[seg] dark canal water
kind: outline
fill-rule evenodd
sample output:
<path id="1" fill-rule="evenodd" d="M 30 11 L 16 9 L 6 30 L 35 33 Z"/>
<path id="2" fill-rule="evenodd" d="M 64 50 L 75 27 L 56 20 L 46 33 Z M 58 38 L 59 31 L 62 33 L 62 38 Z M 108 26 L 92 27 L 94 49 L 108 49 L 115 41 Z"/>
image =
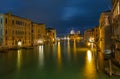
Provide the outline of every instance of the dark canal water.
<path id="1" fill-rule="evenodd" d="M 115 77 L 115 76 L 110 77 L 107 75 L 102 71 L 103 65 L 103 55 L 101 54 L 99 54 L 98 60 L 99 58 L 99 63 L 100 67 L 99 68 L 99 72 L 96 71 L 95 57 L 93 53 L 95 53 L 90 50 L 84 47 L 83 43 L 82 43 L 78 41 L 62 41 L 55 44 L 41 45 L 32 49 L 27 49 L 11 50 L 7 53 L 0 53 L 0 79 L 119 79 L 119 77 Z"/>

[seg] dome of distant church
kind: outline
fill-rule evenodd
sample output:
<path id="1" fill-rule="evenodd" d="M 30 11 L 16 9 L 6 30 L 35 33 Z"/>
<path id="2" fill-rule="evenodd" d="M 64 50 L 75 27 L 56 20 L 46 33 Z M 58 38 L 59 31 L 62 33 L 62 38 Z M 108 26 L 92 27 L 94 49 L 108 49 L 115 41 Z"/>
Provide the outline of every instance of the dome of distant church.
<path id="1" fill-rule="evenodd" d="M 76 31 L 72 30 L 71 29 L 70 34 L 75 34 L 75 32 Z"/>

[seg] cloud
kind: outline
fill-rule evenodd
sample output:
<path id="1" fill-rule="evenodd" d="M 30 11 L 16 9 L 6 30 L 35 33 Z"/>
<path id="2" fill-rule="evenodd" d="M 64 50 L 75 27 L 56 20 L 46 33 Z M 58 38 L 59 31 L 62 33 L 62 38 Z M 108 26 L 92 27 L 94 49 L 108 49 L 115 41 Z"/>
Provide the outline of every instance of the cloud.
<path id="1" fill-rule="evenodd" d="M 29 18 L 35 22 L 46 23 L 47 26 L 51 26 L 56 28 L 58 32 L 63 32 L 70 27 L 82 27 L 84 30 L 83 26 L 83 24 L 85 28 L 85 25 L 88 29 L 88 26 L 91 27 L 98 24 L 99 17 L 101 12 L 109 9 L 108 5 L 109 6 L 111 7 L 110 0 L 1 0 L 0 4 L 0 8 L 1 12 L 5 12 L 12 11 L 13 13 L 13 14 L 24 17 Z"/>

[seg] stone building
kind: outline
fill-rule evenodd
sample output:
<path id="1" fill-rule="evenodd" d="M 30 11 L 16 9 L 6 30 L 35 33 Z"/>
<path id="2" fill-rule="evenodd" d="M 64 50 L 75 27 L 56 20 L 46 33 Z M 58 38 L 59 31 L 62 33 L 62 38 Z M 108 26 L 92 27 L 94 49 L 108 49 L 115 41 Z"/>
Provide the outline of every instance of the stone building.
<path id="1" fill-rule="evenodd" d="M 114 49 L 115 51 L 115 58 L 117 62 L 119 62 L 120 65 L 120 0 L 112 0 L 112 7 L 113 5 L 112 10 L 112 21 L 113 35 L 112 36 Z"/>
<path id="2" fill-rule="evenodd" d="M 10 48 L 17 47 L 22 47 L 31 46 L 31 21 L 29 19 L 23 18 L 13 15 L 12 14 L 11 12 L 4 14 L 0 14 L 0 45 L 4 47 Z"/>
<path id="3" fill-rule="evenodd" d="M 69 40 L 83 40 L 83 38 L 81 34 L 80 35 L 80 31 L 75 32 L 73 29 L 69 32 L 71 33 L 66 36 L 69 37 Z"/>
<path id="4" fill-rule="evenodd" d="M 46 31 L 46 42 L 54 43 L 56 39 L 56 30 L 52 28 L 47 28 Z"/>
<path id="5" fill-rule="evenodd" d="M 9 48 L 7 49 L 18 48 L 27 47 L 35 45 L 43 44 L 46 39 L 47 33 L 46 35 L 46 31 L 45 24 L 35 23 L 28 19 L 13 15 L 12 14 L 11 12 L 4 14 L 0 14 L 0 47 Z M 55 38 L 56 34 L 56 32 L 54 28 L 54 31 L 52 30 L 49 31 L 53 32 Z"/>
<path id="6" fill-rule="evenodd" d="M 91 37 L 94 37 L 94 29 L 88 29 L 84 31 L 84 41 L 87 42 L 88 42 Z"/>
<path id="7" fill-rule="evenodd" d="M 99 47 L 99 33 L 100 35 L 99 30 L 99 26 L 96 26 L 92 29 L 94 29 L 93 35 L 94 39 L 94 41 L 97 47 Z"/>
<path id="8" fill-rule="evenodd" d="M 45 38 L 46 34 L 45 36 L 46 32 L 45 24 L 32 23 L 32 45 L 36 45 L 43 44 L 45 39 Z"/>
<path id="9" fill-rule="evenodd" d="M 99 35 L 100 33 L 99 38 L 99 47 L 102 53 L 103 52 L 104 54 L 105 50 L 111 50 L 111 41 L 112 43 L 111 36 L 112 32 L 111 25 L 111 11 L 107 11 L 102 13 L 101 14 L 99 21 Z"/>

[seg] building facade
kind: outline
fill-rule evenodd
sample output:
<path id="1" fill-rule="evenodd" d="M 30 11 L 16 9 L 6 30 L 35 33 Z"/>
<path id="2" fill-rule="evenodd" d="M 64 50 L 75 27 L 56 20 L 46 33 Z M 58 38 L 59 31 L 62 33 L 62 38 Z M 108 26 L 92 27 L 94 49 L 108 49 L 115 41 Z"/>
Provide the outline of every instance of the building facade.
<path id="1" fill-rule="evenodd" d="M 46 34 L 45 36 L 46 32 L 45 24 L 32 23 L 32 43 L 33 47 L 35 45 L 43 44 L 45 40 L 45 39 Z"/>
<path id="2" fill-rule="evenodd" d="M 75 32 L 73 29 L 70 31 L 70 35 L 69 33 L 67 37 L 69 37 L 69 40 L 82 40 L 83 39 L 81 33 L 80 35 L 80 31 Z"/>
<path id="3" fill-rule="evenodd" d="M 94 29 L 88 29 L 84 31 L 84 41 L 87 42 L 88 42 L 90 38 L 94 37 Z"/>
<path id="4" fill-rule="evenodd" d="M 56 39 L 56 30 L 52 28 L 47 28 L 46 31 L 46 42 L 54 43 Z"/>
<path id="5" fill-rule="evenodd" d="M 99 22 L 99 35 L 100 33 L 99 38 L 99 47 L 102 53 L 103 52 L 104 54 L 105 50 L 111 50 L 111 43 L 112 45 L 111 41 L 112 43 L 111 36 L 112 32 L 111 25 L 111 18 L 112 14 L 111 16 L 111 11 L 105 11 L 107 12 L 103 12 L 100 17 Z"/>
<path id="6" fill-rule="evenodd" d="M 90 29 L 85 30 L 84 35 L 84 41 L 88 47 L 93 48 L 95 44 L 94 45 L 95 41 L 94 34 L 94 29 L 92 28 Z"/>
<path id="7" fill-rule="evenodd" d="M 99 33 L 100 35 L 99 30 L 99 26 L 95 26 L 94 29 L 93 35 L 96 46 L 99 47 Z"/>
<path id="8" fill-rule="evenodd" d="M 16 48 L 27 47 L 35 45 L 43 44 L 46 39 L 47 34 L 46 31 L 45 24 L 43 24 L 35 23 L 28 19 L 13 15 L 12 14 L 11 12 L 4 14 L 0 14 L 0 47 L 3 47 L 8 49 L 11 48 L 9 49 Z M 52 38 L 53 36 L 55 39 L 56 34 L 56 30 L 50 30 L 52 34 Z"/>
<path id="9" fill-rule="evenodd" d="M 0 45 L 4 47 L 11 48 L 16 47 L 20 47 L 31 46 L 31 21 L 28 19 L 23 18 L 16 16 L 12 15 L 12 13 L 8 13 L 6 14 L 0 14 L 0 33 L 1 31 L 0 36 Z"/>
<path id="10" fill-rule="evenodd" d="M 112 0 L 112 7 L 113 5 L 112 10 L 112 15 L 113 13 L 112 17 L 112 21 L 113 35 L 112 36 L 114 49 L 115 51 L 115 57 L 116 61 L 120 64 L 120 0 Z"/>

